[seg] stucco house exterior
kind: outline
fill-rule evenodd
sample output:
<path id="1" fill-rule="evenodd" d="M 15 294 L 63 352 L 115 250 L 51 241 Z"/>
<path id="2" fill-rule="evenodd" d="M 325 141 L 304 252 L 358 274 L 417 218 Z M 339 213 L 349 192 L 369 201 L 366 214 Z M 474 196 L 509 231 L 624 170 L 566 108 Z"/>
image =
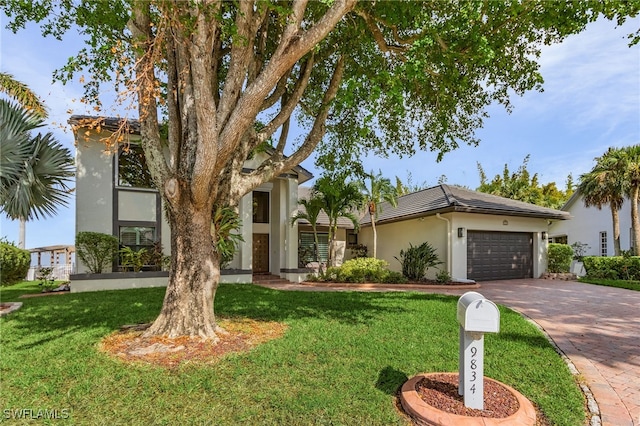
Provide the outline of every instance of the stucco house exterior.
<path id="1" fill-rule="evenodd" d="M 594 207 L 585 207 L 583 197 L 580 192 L 576 191 L 561 209 L 573 216 L 570 221 L 555 222 L 550 226 L 549 233 L 553 242 L 572 244 L 577 242 L 588 245 L 585 255 L 593 256 L 614 256 L 613 227 L 611 212 L 608 204 L 601 209 Z M 631 203 L 627 197 L 619 211 L 620 245 L 622 250 L 630 250 L 633 243 L 631 217 Z"/>
<path id="2" fill-rule="evenodd" d="M 102 118 L 96 128 L 96 117 L 72 116 L 69 121 L 73 128 L 76 141 L 76 232 L 89 231 L 110 234 L 118 237 L 121 247 L 129 246 L 136 250 L 151 247 L 155 241 L 161 242 L 165 255 L 170 253 L 170 228 L 164 217 L 161 196 L 145 175 L 144 156 L 137 143 L 140 139 L 138 123 L 130 120 L 126 150 L 121 146 L 115 153 L 106 150 L 104 139 L 121 125 L 120 119 Z M 251 282 L 253 273 L 271 273 L 296 282 L 306 278 L 308 270 L 298 268 L 298 224 L 292 224 L 290 219 L 298 209 L 298 186 L 312 178 L 310 171 L 298 166 L 244 196 L 239 205 L 239 214 L 241 221 L 241 234 L 244 241 L 231 262 L 222 273 L 221 282 Z M 118 272 L 118 264 L 114 265 L 112 273 L 89 274 L 85 265 L 78 258 L 77 273 L 71 276 L 72 291 L 143 287 L 167 285 L 168 273 L 163 271 L 140 273 Z M 249 171 L 262 162 L 267 154 L 257 153 L 243 165 Z"/>
<path id="3" fill-rule="evenodd" d="M 393 270 L 400 271 L 401 266 L 398 260 L 400 250 L 409 248 L 410 243 L 415 246 L 428 242 L 432 245 L 443 263 L 440 268 L 446 270 L 454 279 L 463 280 L 467 279 L 479 281 L 499 279 L 538 278 L 546 269 L 546 257 L 547 239 L 550 223 L 563 222 L 570 218 L 569 213 L 444 184 L 399 197 L 397 209 L 384 203 L 376 221 L 378 258 L 385 259 Z M 362 219 L 359 235 L 359 242 L 371 247 L 373 242 L 373 234 L 368 214 Z M 429 269 L 427 278 L 435 278 L 438 269 Z"/>

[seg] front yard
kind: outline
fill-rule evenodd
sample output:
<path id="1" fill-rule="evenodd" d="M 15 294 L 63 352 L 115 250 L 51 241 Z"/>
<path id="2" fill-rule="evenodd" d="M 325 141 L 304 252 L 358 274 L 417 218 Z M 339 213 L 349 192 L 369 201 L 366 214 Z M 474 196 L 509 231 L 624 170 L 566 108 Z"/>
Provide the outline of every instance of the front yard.
<path id="1" fill-rule="evenodd" d="M 409 423 L 394 406 L 395 391 L 410 377 L 421 372 L 456 371 L 458 359 L 458 326 L 456 320 L 456 297 L 413 293 L 283 292 L 250 285 L 221 285 L 215 306 L 219 317 L 283 322 L 288 327 L 283 337 L 260 345 L 245 353 L 232 354 L 212 363 L 190 362 L 169 370 L 145 364 L 126 364 L 97 350 L 101 339 L 125 324 L 149 322 L 159 313 L 165 288 L 80 293 L 24 299 L 22 308 L 0 319 L 0 394 L 2 421 L 15 418 L 21 410 L 55 410 L 66 415 L 66 423 L 130 425 L 173 424 L 393 425 Z M 569 370 L 542 334 L 517 314 L 501 306 L 501 333 L 485 337 L 485 374 L 519 390 L 544 412 L 550 424 L 575 426 L 585 424 L 584 400 Z M 38 290 L 37 285 L 1 288 L 0 301 L 15 301 L 21 293 Z"/>

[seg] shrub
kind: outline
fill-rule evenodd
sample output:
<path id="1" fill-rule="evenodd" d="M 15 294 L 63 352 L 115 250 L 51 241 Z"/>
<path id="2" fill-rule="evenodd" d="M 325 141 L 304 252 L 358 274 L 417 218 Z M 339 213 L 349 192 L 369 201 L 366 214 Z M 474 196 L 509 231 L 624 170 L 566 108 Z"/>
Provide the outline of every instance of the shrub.
<path id="1" fill-rule="evenodd" d="M 358 245 L 351 246 L 350 249 L 351 255 L 355 258 L 367 257 L 368 255 L 368 248 L 366 245 L 362 244 L 358 244 Z"/>
<path id="2" fill-rule="evenodd" d="M 591 247 L 587 244 L 578 241 L 571 244 L 571 248 L 572 248 L 574 253 L 573 258 L 575 260 L 582 262 L 587 250 Z"/>
<path id="3" fill-rule="evenodd" d="M 11 285 L 24 280 L 29 270 L 31 258 L 29 251 L 21 249 L 10 243 L 3 241 L 0 244 L 0 285 Z"/>
<path id="4" fill-rule="evenodd" d="M 394 257 L 402 264 L 402 274 L 410 280 L 418 281 L 424 279 L 426 273 L 429 268 L 444 263 L 440 261 L 435 249 L 427 242 L 425 242 L 419 246 L 410 245 L 409 249 L 400 251 L 400 258 Z"/>
<path id="5" fill-rule="evenodd" d="M 407 282 L 408 281 L 406 277 L 399 272 L 393 271 L 387 271 L 383 278 L 381 282 L 385 283 L 398 284 L 402 284 Z"/>
<path id="6" fill-rule="evenodd" d="M 447 270 L 441 270 L 437 273 L 436 278 L 436 282 L 440 284 L 447 284 L 447 283 L 451 282 L 451 276 Z"/>
<path id="7" fill-rule="evenodd" d="M 566 244 L 550 243 L 548 246 L 547 256 L 548 260 L 548 271 L 554 273 L 564 273 L 569 272 L 574 253 L 572 247 Z"/>
<path id="8" fill-rule="evenodd" d="M 584 266 L 588 277 L 598 279 L 629 280 L 627 281 L 640 280 L 640 257 L 634 256 L 627 257 L 623 256 L 608 257 L 590 256 L 585 256 L 583 260 Z"/>
<path id="9" fill-rule="evenodd" d="M 329 267 L 324 274 L 321 274 L 318 280 L 335 282 L 356 283 L 363 283 L 367 282 L 380 283 L 404 283 L 408 280 L 399 272 L 389 271 L 387 262 L 383 260 L 371 258 L 356 258 L 346 261 L 341 267 Z"/>
<path id="10" fill-rule="evenodd" d="M 132 269 L 135 272 L 140 272 L 147 262 L 149 255 L 145 247 L 137 251 L 134 250 L 130 247 L 125 247 L 119 250 L 120 260 L 120 264 L 125 271 Z"/>
<path id="11" fill-rule="evenodd" d="M 118 251 L 118 241 L 117 237 L 108 234 L 93 232 L 79 232 L 76 236 L 76 251 L 78 256 L 87 267 L 91 273 L 100 273 L 113 262 Z"/>
<path id="12" fill-rule="evenodd" d="M 53 273 L 54 267 L 42 267 L 39 271 L 36 278 L 41 281 L 38 285 L 43 288 L 43 292 L 47 292 L 52 290 L 56 288 L 57 286 L 53 277 Z"/>

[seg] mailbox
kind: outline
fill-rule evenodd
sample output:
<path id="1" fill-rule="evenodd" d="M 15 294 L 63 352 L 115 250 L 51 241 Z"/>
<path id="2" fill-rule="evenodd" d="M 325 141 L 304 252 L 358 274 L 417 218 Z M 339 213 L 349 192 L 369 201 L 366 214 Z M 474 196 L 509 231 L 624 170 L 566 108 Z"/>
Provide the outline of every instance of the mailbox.
<path id="1" fill-rule="evenodd" d="M 467 292 L 459 298 L 457 306 L 457 318 L 460 330 L 459 369 L 459 395 L 463 395 L 465 406 L 474 409 L 484 409 L 484 333 L 499 333 L 500 314 L 496 305 L 477 292 Z"/>
<path id="2" fill-rule="evenodd" d="M 460 325 L 466 332 L 495 333 L 499 332 L 500 315 L 497 306 L 492 302 L 486 299 L 480 294 L 476 292 L 467 292 L 459 298 L 457 306 L 457 318 Z"/>

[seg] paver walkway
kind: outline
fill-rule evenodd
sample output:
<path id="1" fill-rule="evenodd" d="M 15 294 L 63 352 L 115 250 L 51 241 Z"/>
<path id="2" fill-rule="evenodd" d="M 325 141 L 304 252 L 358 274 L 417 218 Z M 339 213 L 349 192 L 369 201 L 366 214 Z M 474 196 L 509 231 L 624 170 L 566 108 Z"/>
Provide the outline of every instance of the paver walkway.
<path id="1" fill-rule="evenodd" d="M 584 378 L 599 405 L 602 426 L 640 426 L 640 292 L 615 288 L 563 281 L 530 279 L 487 282 L 482 282 L 478 291 L 488 299 L 515 309 L 539 324 L 569 358 Z M 291 284 L 274 286 L 281 289 L 326 291 L 357 290 L 353 287 L 315 288 L 311 286 Z M 428 292 L 459 295 L 469 290 L 422 290 Z"/>

